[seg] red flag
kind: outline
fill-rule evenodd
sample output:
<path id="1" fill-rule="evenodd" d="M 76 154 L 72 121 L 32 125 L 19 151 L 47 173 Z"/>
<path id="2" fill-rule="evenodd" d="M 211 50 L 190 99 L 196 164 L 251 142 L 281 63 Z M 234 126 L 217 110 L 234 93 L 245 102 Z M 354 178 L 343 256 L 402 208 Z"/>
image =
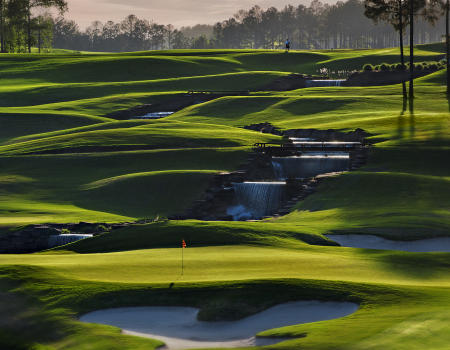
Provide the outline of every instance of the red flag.
<path id="1" fill-rule="evenodd" d="M 182 248 L 186 248 L 186 243 L 184 239 L 182 241 Z"/>

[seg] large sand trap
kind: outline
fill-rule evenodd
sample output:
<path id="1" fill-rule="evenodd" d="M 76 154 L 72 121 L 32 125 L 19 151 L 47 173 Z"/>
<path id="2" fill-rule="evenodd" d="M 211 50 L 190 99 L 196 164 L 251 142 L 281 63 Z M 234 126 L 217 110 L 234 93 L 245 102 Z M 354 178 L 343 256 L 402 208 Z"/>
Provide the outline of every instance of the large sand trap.
<path id="1" fill-rule="evenodd" d="M 163 341 L 168 349 L 179 349 L 217 347 L 237 347 L 274 344 L 286 339 L 268 338 L 255 338 L 256 333 L 266 330 L 291 325 L 332 319 L 342 317 L 355 312 L 358 308 L 357 304 L 345 302 L 333 302 L 301 301 L 282 304 L 237 321 L 223 322 L 203 322 L 197 320 L 198 309 L 187 307 L 139 307 L 110 309 L 93 312 L 82 316 L 80 320 L 84 322 L 104 324 L 119 327 L 126 334 L 152 338 Z"/>
<path id="2" fill-rule="evenodd" d="M 412 241 L 394 241 L 371 235 L 348 234 L 350 235 L 327 235 L 327 237 L 345 247 L 349 247 L 373 249 L 391 250 L 395 250 L 413 252 L 450 252 L 450 237 L 436 238 Z"/>

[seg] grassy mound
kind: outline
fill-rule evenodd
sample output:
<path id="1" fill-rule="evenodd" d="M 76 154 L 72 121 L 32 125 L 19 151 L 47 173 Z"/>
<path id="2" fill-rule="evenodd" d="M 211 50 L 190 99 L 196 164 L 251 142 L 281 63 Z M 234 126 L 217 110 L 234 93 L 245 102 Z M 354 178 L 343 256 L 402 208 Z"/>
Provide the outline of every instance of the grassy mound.
<path id="1" fill-rule="evenodd" d="M 135 225 L 116 230 L 89 240 L 84 240 L 59 248 L 55 248 L 55 251 L 67 251 L 81 253 L 98 253 L 127 250 L 158 248 L 169 248 L 178 247 L 183 239 L 192 247 L 250 244 L 255 245 L 288 247 L 289 246 L 303 246 L 302 242 L 318 245 L 336 245 L 319 234 L 303 232 L 294 225 L 284 224 L 284 225 L 255 222 L 213 222 L 193 221 L 189 220 L 177 222 L 171 221 L 154 223 L 142 225 Z"/>
<path id="2" fill-rule="evenodd" d="M 213 125 L 193 123 L 175 122 L 150 122 L 145 123 L 139 122 L 126 124 L 119 122 L 115 125 L 109 125 L 91 128 L 84 130 L 74 130 L 67 133 L 9 145 L 0 147 L 0 154 L 10 155 L 15 154 L 48 153 L 67 153 L 120 151 L 150 149 L 163 149 L 220 147 L 250 147 L 257 142 L 268 142 L 279 143 L 280 138 L 272 135 L 263 135 L 247 130 L 232 128 L 218 128 Z"/>
<path id="3" fill-rule="evenodd" d="M 47 113 L 43 112 L 39 113 L 24 113 L 22 112 L 17 114 L 9 113 L 0 113 L 0 121 L 1 125 L 0 134 L 0 145 L 4 143 L 12 142 L 15 138 L 24 137 L 31 134 L 42 133 L 79 127 L 105 122 L 108 119 L 90 116 L 82 116 L 69 114 Z"/>

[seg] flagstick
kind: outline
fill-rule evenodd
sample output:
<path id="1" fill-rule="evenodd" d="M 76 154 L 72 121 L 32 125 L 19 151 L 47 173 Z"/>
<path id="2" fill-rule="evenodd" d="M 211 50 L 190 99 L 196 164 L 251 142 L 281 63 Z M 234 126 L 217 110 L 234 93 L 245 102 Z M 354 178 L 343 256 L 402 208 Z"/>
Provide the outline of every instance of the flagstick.
<path id="1" fill-rule="evenodd" d="M 184 248 L 182 245 L 182 271 L 181 275 L 184 275 Z"/>
<path id="2" fill-rule="evenodd" d="M 182 264 L 181 268 L 182 266 L 181 276 L 185 275 L 184 274 L 184 250 L 186 246 L 185 240 L 183 238 L 182 243 Z"/>

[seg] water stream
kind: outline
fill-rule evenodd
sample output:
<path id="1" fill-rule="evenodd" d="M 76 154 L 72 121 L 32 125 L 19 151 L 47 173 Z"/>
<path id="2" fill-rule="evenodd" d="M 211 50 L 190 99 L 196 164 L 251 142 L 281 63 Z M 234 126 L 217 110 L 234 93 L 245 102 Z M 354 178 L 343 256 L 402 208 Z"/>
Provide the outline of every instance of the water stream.
<path id="1" fill-rule="evenodd" d="M 84 239 L 93 237 L 93 235 L 91 234 L 62 234 L 58 235 L 53 235 L 49 237 L 48 244 L 49 248 L 51 248 L 61 246 L 78 241 Z"/>
<path id="2" fill-rule="evenodd" d="M 324 141 L 326 142 L 318 141 L 299 141 L 293 140 L 293 145 L 299 148 L 334 148 L 343 149 L 354 148 L 361 145 L 361 143 L 360 142 L 356 142 L 334 141 Z"/>
<path id="3" fill-rule="evenodd" d="M 325 79 L 323 80 L 306 80 L 306 86 L 307 88 L 312 87 L 337 87 L 341 86 L 342 82 L 346 81 L 341 79 L 339 80 L 335 80 Z"/>
<path id="4" fill-rule="evenodd" d="M 280 157 L 273 157 L 272 162 L 273 168 L 277 179 L 293 179 L 314 177 L 320 174 L 345 171 L 349 169 L 350 165 L 350 157 L 349 153 L 339 152 L 313 152 L 300 155 L 302 156 Z"/>
<path id="5" fill-rule="evenodd" d="M 235 205 L 227 209 L 227 214 L 233 216 L 233 220 L 240 220 L 259 219 L 272 214 L 279 208 L 286 195 L 286 182 L 282 181 L 274 181 L 270 182 L 252 182 L 234 183 L 233 186 L 235 193 Z"/>
<path id="6" fill-rule="evenodd" d="M 136 116 L 132 118 L 130 118 L 131 120 L 136 119 L 160 119 L 171 115 L 175 113 L 176 112 L 154 112 L 152 113 L 147 113 L 146 115 L 142 116 Z"/>

